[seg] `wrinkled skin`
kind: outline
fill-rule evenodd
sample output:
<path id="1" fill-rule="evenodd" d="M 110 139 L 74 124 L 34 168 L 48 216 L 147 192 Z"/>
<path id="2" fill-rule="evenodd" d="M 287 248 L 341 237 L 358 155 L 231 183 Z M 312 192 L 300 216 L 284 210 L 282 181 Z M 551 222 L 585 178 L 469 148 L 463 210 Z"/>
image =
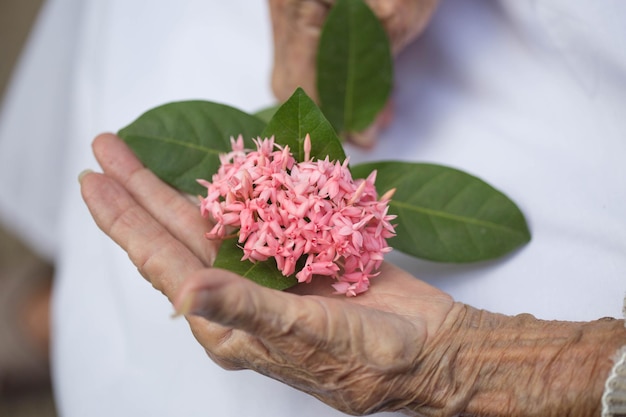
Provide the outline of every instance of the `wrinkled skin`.
<path id="1" fill-rule="evenodd" d="M 194 335 L 212 359 L 226 369 L 248 368 L 284 382 L 314 396 L 335 408 L 351 414 L 364 414 L 384 409 L 405 409 L 408 402 L 423 404 L 425 410 L 434 407 L 429 402 L 432 395 L 420 374 L 434 370 L 438 365 L 432 354 L 437 333 L 455 305 L 449 296 L 389 264 L 385 264 L 368 292 L 353 298 L 331 294 L 332 288 L 324 281 L 296 286 L 290 293 L 265 288 L 227 271 L 210 267 L 216 247 L 202 236 L 211 226 L 200 214 L 196 204 L 159 180 L 139 162 L 122 141 L 113 135 L 104 134 L 94 140 L 93 149 L 104 174 L 88 172 L 81 176 L 82 195 L 99 227 L 126 251 L 143 276 L 172 301 L 176 310 L 186 315 Z M 447 393 L 439 388 L 438 399 L 443 400 Z"/>
<path id="2" fill-rule="evenodd" d="M 317 99 L 315 84 L 315 61 L 320 32 L 327 14 L 335 0 L 268 0 L 271 14 L 274 38 L 274 65 L 272 75 L 272 86 L 275 96 L 281 101 L 286 100 L 298 86 L 302 87 L 312 98 Z M 423 31 L 432 16 L 439 0 L 365 0 L 383 24 L 389 36 L 393 52 L 397 54 Z M 389 122 L 392 113 L 391 106 L 387 106 L 381 113 L 371 128 L 364 132 L 352 133 L 350 139 L 359 144 L 367 146 L 372 143 L 380 128 Z"/>

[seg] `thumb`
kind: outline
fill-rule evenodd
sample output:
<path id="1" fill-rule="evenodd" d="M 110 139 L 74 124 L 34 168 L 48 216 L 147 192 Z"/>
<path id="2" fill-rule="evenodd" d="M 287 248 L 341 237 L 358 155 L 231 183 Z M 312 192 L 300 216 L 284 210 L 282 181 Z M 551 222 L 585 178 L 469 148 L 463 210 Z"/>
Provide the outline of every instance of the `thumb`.
<path id="1" fill-rule="evenodd" d="M 317 101 L 317 89 L 315 84 L 316 74 L 316 58 L 320 32 L 332 1 L 271 0 L 269 0 L 269 7 L 272 23 L 274 46 L 274 61 L 272 73 L 272 87 L 274 94 L 279 101 L 285 101 L 297 87 L 302 87 L 313 100 Z"/>
<path id="2" fill-rule="evenodd" d="M 174 300 L 176 315 L 191 315 L 200 316 L 212 322 L 231 328 L 238 329 L 259 337 L 270 337 L 282 334 L 298 322 L 305 323 L 307 306 L 310 302 L 299 296 L 263 287 L 234 273 L 217 268 L 199 270 L 186 278 Z"/>

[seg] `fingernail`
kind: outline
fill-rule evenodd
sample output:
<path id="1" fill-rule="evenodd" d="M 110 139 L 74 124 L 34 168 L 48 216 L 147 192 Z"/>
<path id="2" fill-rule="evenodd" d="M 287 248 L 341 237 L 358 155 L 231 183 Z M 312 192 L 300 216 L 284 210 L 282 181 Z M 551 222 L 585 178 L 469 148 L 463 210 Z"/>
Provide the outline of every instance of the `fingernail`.
<path id="1" fill-rule="evenodd" d="M 86 169 L 79 173 L 78 178 L 79 183 L 81 182 L 85 175 L 86 175 L 93 172 L 94 171 L 90 169 Z"/>
<path id="2" fill-rule="evenodd" d="M 175 318 L 186 315 L 190 313 L 193 305 L 194 297 L 194 292 L 189 292 L 183 299 L 179 307 L 174 310 L 176 311 L 172 314 L 172 318 Z"/>

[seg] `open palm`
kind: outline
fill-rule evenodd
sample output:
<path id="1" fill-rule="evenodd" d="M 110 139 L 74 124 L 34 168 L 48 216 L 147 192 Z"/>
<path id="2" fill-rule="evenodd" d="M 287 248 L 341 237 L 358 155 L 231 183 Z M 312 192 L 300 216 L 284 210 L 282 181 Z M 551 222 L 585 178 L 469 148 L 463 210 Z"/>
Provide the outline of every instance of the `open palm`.
<path id="1" fill-rule="evenodd" d="M 92 147 L 104 174 L 88 173 L 80 177 L 83 197 L 99 227 L 126 251 L 143 276 L 172 301 L 177 310 L 185 314 L 195 336 L 213 360 L 227 369 L 252 369 L 307 392 L 339 410 L 355 414 L 371 413 L 380 409 L 403 409 L 410 402 L 424 401 L 413 378 L 421 366 L 432 360 L 432 342 L 454 304 L 449 296 L 390 264 L 385 264 L 369 291 L 356 297 L 335 296 L 328 282 L 318 280 L 310 284 L 300 284 L 287 293 L 268 289 L 230 272 L 210 267 L 216 251 L 216 245 L 202 237 L 211 226 L 200 214 L 197 204 L 162 182 L 143 166 L 121 140 L 113 135 L 105 134 L 96 138 Z"/>

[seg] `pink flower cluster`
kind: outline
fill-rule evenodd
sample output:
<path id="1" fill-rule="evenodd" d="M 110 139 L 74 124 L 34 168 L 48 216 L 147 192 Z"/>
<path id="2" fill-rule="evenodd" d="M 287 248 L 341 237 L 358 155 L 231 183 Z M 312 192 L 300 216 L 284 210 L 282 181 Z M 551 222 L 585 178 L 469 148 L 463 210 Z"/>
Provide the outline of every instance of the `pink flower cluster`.
<path id="1" fill-rule="evenodd" d="M 201 199 L 201 213 L 216 223 L 206 237 L 210 239 L 223 239 L 234 233 L 238 233 L 238 241 L 243 250 L 243 258 L 255 262 L 274 258 L 278 268 L 285 277 L 295 274 L 299 282 L 310 282 L 314 275 L 330 276 L 339 281 L 333 285 L 336 292 L 352 296 L 368 290 L 370 278 L 376 275 L 385 254 L 391 250 L 385 241 L 396 234 L 390 222 L 395 216 L 386 214 L 393 189 L 378 200 L 374 185 L 375 171 L 366 179 L 353 180 L 346 160 L 343 164 L 326 159 L 313 161 L 310 157 L 311 142 L 308 134 L 304 143 L 305 158 L 304 162 L 296 162 L 288 146 L 282 147 L 274 143 L 274 138 L 255 140 L 257 151 L 245 151 L 241 135 L 235 140 L 231 138 L 232 152 L 220 156 L 221 166 L 211 181 L 197 180 L 208 189 L 207 198 Z M 303 263 L 302 267 L 296 274 L 296 268 Z"/>

